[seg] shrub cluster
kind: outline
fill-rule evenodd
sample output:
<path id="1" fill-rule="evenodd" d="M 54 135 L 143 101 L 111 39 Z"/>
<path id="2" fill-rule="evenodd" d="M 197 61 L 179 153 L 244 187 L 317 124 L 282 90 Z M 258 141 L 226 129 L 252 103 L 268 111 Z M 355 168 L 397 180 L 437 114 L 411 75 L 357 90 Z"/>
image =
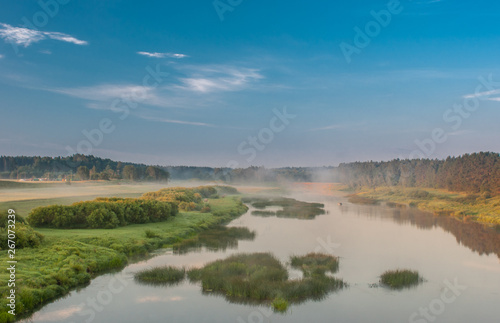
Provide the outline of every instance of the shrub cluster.
<path id="1" fill-rule="evenodd" d="M 201 211 L 205 213 L 212 212 L 209 204 L 205 202 L 205 199 L 212 198 L 219 198 L 216 188 L 212 186 L 198 186 L 200 187 L 189 188 L 179 187 L 167 188 L 154 192 L 145 193 L 142 197 L 144 199 L 178 203 L 179 209 L 183 211 Z"/>
<path id="2" fill-rule="evenodd" d="M 165 221 L 171 216 L 175 216 L 178 212 L 177 204 L 172 202 L 162 202 L 153 200 L 135 199 L 109 198 L 99 198 L 93 201 L 88 201 L 75 203 L 69 206 L 55 205 L 35 208 L 30 213 L 28 217 L 29 223 L 35 227 L 68 228 L 101 228 L 110 229 L 131 224 L 136 224 Z"/>

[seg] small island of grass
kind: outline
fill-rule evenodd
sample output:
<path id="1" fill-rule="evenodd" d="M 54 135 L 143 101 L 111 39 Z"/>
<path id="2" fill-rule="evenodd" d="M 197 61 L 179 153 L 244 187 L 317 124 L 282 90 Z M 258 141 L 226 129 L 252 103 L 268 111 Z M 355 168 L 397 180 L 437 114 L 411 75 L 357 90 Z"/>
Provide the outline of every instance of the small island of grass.
<path id="1" fill-rule="evenodd" d="M 319 254 L 310 254 L 303 257 L 292 257 L 293 267 L 302 269 L 304 273 L 304 278 L 297 280 L 288 280 L 288 273 L 284 265 L 275 257 L 268 253 L 255 253 L 251 254 L 239 254 L 231 256 L 223 260 L 219 260 L 209 263 L 202 268 L 195 268 L 188 271 L 188 277 L 192 283 L 201 281 L 203 293 L 217 293 L 226 297 L 229 301 L 247 303 L 269 303 L 276 312 L 285 312 L 290 303 L 298 303 L 310 299 L 321 299 L 330 292 L 341 288 L 345 286 L 344 281 L 324 274 L 328 272 L 334 273 L 338 268 L 338 258 L 331 256 Z"/>
<path id="2" fill-rule="evenodd" d="M 178 268 L 170 266 L 165 266 L 163 267 L 157 267 L 149 269 L 146 269 L 136 273 L 133 278 L 139 282 L 149 284 L 166 284 L 164 285 L 176 284 L 184 280 L 185 276 L 185 268 Z"/>
<path id="3" fill-rule="evenodd" d="M 384 272 L 381 276 L 380 282 L 385 285 L 393 289 L 399 289 L 406 288 L 420 284 L 423 280 L 417 271 L 415 271 L 404 269 L 400 269 L 396 270 L 391 270 Z"/>

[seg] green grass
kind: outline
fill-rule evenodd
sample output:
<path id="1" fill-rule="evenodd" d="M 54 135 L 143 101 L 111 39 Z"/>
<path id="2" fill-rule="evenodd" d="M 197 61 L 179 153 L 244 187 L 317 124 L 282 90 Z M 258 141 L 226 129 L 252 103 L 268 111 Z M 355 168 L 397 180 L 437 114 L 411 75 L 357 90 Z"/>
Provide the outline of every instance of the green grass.
<path id="1" fill-rule="evenodd" d="M 496 196 L 490 196 L 486 194 L 468 194 L 452 192 L 437 189 L 409 188 L 381 187 L 375 189 L 363 191 L 357 194 L 357 198 L 376 200 L 382 200 L 401 205 L 408 205 L 412 207 L 416 207 L 424 211 L 432 212 L 437 216 L 452 216 L 458 219 L 466 221 L 475 221 L 493 226 L 500 225 L 500 195 Z"/>
<path id="2" fill-rule="evenodd" d="M 171 266 L 166 266 L 162 267 L 157 267 L 143 270 L 134 274 L 134 279 L 139 282 L 149 284 L 158 284 L 173 285 L 178 283 L 184 280 L 186 272 L 184 268 L 178 268 Z"/>
<path id="3" fill-rule="evenodd" d="M 310 253 L 304 256 L 291 256 L 291 267 L 302 270 L 305 277 L 320 276 L 325 275 L 326 272 L 335 273 L 339 270 L 339 259 L 336 257 L 330 255 L 318 253 Z"/>
<path id="4" fill-rule="evenodd" d="M 21 315 L 26 315 L 31 313 L 41 305 L 51 301 L 66 294 L 72 289 L 87 283 L 95 276 L 110 270 L 122 268 L 131 257 L 144 256 L 156 249 L 170 246 L 185 239 L 192 238 L 197 234 L 214 226 L 226 223 L 248 210 L 237 198 L 229 197 L 210 200 L 212 210 L 218 212 L 217 217 L 210 213 L 190 212 L 182 212 L 165 222 L 142 224 L 136 224 L 111 230 L 99 229 L 37 229 L 36 231 L 44 235 L 44 239 L 38 248 L 27 248 L 16 250 L 18 290 L 16 304 L 16 314 Z M 11 315 L 7 314 L 6 299 L 8 289 L 6 284 L 1 284 L 0 289 L 0 322 L 8 322 L 13 319 Z M 7 271 L 3 269 L 0 273 L 0 281 L 5 282 L 9 280 Z M 0 250 L 1 259 L 7 259 L 7 250 Z M 151 236 L 144 233 L 149 230 L 155 233 Z"/>
<path id="5" fill-rule="evenodd" d="M 390 270 L 383 273 L 380 278 L 380 282 L 385 285 L 393 289 L 401 289 L 406 288 L 420 284 L 423 280 L 417 271 L 415 271 L 404 269 L 400 269 L 396 270 Z"/>
<path id="6" fill-rule="evenodd" d="M 286 300 L 280 297 L 277 297 L 272 301 L 271 305 L 274 311 L 280 313 L 284 313 L 288 310 L 289 304 L 290 303 Z"/>
<path id="7" fill-rule="evenodd" d="M 173 247 L 174 254 L 185 254 L 194 250 L 199 250 L 203 247 L 211 251 L 216 251 L 225 250 L 229 248 L 235 249 L 238 245 L 238 240 L 254 240 L 256 235 L 255 232 L 243 227 L 235 227 L 217 226 L 205 231 L 204 231 L 190 239 L 186 239 L 181 242 L 174 244 Z"/>
<path id="8" fill-rule="evenodd" d="M 311 203 L 299 201 L 291 198 L 277 197 L 247 196 L 242 199 L 245 203 L 251 203 L 252 206 L 258 209 L 252 212 L 252 215 L 261 216 L 274 216 L 285 218 L 313 219 L 317 216 L 325 213 L 324 205 L 320 203 Z M 265 210 L 266 207 L 274 207 L 282 207 L 282 210 L 274 211 Z"/>
<path id="9" fill-rule="evenodd" d="M 194 268 L 188 271 L 188 278 L 193 282 L 200 281 L 203 293 L 214 293 L 225 296 L 230 302 L 249 303 L 267 303 L 279 312 L 286 311 L 289 303 L 299 303 L 309 299 L 322 299 L 330 292 L 344 287 L 343 281 L 339 279 L 325 275 L 326 270 L 314 270 L 323 261 L 314 261 L 309 263 L 311 268 L 316 274 L 297 280 L 289 280 L 287 271 L 283 264 L 270 253 L 254 253 L 250 254 L 237 254 L 222 260 L 218 260 L 207 264 L 202 268 Z M 306 263 L 311 256 L 303 259 Z"/>

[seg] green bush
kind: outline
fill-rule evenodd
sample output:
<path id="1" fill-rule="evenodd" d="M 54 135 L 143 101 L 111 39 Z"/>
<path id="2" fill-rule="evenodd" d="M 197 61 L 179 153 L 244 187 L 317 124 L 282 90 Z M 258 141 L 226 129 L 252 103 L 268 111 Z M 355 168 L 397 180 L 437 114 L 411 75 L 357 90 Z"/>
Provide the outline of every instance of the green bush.
<path id="1" fill-rule="evenodd" d="M 22 223 L 16 223 L 15 232 L 15 243 L 16 249 L 26 248 L 33 247 L 38 247 L 44 239 L 43 235 L 33 230 L 29 225 Z M 8 231 L 6 227 L 2 227 L 4 228 L 0 228 L 0 249 L 5 248 L 8 244 Z"/>
<path id="2" fill-rule="evenodd" d="M 178 213 L 178 208 L 175 202 L 163 202 L 154 200 L 136 199 L 108 198 L 99 198 L 93 201 L 78 202 L 69 206 L 55 205 L 36 208 L 31 211 L 28 217 L 29 223 L 35 227 L 66 228 L 101 228 L 110 229 L 131 224 L 138 224 L 164 221 Z"/>

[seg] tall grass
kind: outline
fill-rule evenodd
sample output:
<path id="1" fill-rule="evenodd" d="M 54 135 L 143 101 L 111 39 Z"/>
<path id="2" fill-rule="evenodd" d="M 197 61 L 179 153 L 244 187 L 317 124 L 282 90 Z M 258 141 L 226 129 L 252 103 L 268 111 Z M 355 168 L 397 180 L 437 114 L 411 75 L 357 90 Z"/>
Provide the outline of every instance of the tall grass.
<path id="1" fill-rule="evenodd" d="M 404 269 L 400 269 L 396 270 L 390 270 L 383 273 L 380 278 L 381 283 L 393 289 L 400 289 L 417 285 L 423 281 L 418 272 L 410 270 Z"/>
<path id="2" fill-rule="evenodd" d="M 194 268 L 188 271 L 188 278 L 193 282 L 201 282 L 203 293 L 216 293 L 224 296 L 231 302 L 264 302 L 270 304 L 279 312 L 286 311 L 289 302 L 298 303 L 310 299 L 321 299 L 330 292 L 344 287 L 344 281 L 324 275 L 326 271 L 333 271 L 339 267 L 332 264 L 333 260 L 338 261 L 335 257 L 327 260 L 318 254 L 310 254 L 308 258 L 295 257 L 295 262 L 300 261 L 307 262 L 309 267 L 314 273 L 299 280 L 289 280 L 287 271 L 283 264 L 270 253 L 254 253 L 252 254 L 237 254 L 222 260 L 218 260 L 207 264 L 202 268 Z M 308 262 L 311 257 L 314 261 Z"/>
<path id="3" fill-rule="evenodd" d="M 134 275 L 134 279 L 142 283 L 151 284 L 167 284 L 169 285 L 178 283 L 185 279 L 185 268 L 178 268 L 171 266 L 165 266 L 163 267 L 157 267 L 145 270 L 138 272 Z"/>
<path id="4" fill-rule="evenodd" d="M 272 198 L 259 196 L 248 196 L 241 199 L 247 203 L 251 203 L 251 205 L 260 210 L 253 211 L 251 215 L 262 216 L 274 216 L 286 218 L 313 219 L 317 216 L 325 213 L 324 204 L 318 203 L 310 203 L 296 200 L 291 198 L 277 197 Z M 265 210 L 265 207 L 276 206 L 284 208 L 275 212 L 273 211 Z"/>

